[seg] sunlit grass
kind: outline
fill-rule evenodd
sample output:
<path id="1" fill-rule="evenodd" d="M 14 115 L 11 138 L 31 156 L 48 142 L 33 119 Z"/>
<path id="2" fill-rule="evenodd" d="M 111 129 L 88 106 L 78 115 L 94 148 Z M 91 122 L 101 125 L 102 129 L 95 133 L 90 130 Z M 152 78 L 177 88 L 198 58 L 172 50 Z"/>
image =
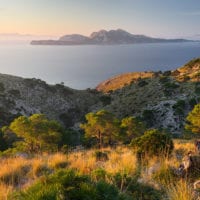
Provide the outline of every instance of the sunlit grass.
<path id="1" fill-rule="evenodd" d="M 139 163 L 136 156 L 133 152 L 131 148 L 123 147 L 118 147 L 115 149 L 109 148 L 105 148 L 100 151 L 104 152 L 107 155 L 108 159 L 104 160 L 98 160 L 96 156 L 96 150 L 84 150 L 71 152 L 67 154 L 59 153 L 52 154 L 36 155 L 33 157 L 28 158 L 16 157 L 4 158 L 0 160 L 1 165 L 0 176 L 0 200 L 7 199 L 8 194 L 16 190 L 22 190 L 31 186 L 34 182 L 43 177 L 54 172 L 59 169 L 76 169 L 80 174 L 89 175 L 96 182 L 99 178 L 99 171 L 108 183 L 113 183 L 113 178 L 116 174 L 120 174 L 125 177 L 128 176 L 133 178 L 138 170 Z M 141 169 L 138 181 L 151 185 L 156 188 L 161 188 L 165 190 L 170 200 L 193 200 L 193 189 L 191 186 L 193 182 L 190 180 L 184 181 L 180 181 L 181 178 L 174 178 L 172 172 L 179 166 L 180 162 L 179 158 L 177 158 L 177 154 L 182 154 L 182 156 L 190 150 L 194 151 L 194 146 L 192 141 L 183 142 L 181 141 L 175 141 L 175 148 L 173 154 L 168 158 L 164 158 L 161 156 L 158 158 L 155 157 L 147 158 L 148 162 L 142 162 L 142 166 L 140 165 Z"/>

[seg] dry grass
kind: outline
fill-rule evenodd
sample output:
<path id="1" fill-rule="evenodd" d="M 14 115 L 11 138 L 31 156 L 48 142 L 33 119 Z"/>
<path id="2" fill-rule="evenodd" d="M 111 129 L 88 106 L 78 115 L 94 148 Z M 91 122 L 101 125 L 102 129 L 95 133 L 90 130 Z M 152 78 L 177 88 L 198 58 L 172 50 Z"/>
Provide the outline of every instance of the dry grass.
<path id="1" fill-rule="evenodd" d="M 14 185 L 19 184 L 22 182 L 25 177 L 25 176 L 28 172 L 30 168 L 30 164 L 26 159 L 22 158 L 9 158 L 1 161 L 0 179 L 3 183 L 8 184 Z"/>
<path id="2" fill-rule="evenodd" d="M 178 182 L 174 185 L 169 185 L 167 191 L 168 195 L 170 200 L 195 200 L 194 196 L 194 192 L 192 187 L 186 182 L 188 181 L 182 180 Z"/>
<path id="3" fill-rule="evenodd" d="M 96 89 L 105 93 L 106 93 L 112 90 L 113 91 L 122 88 L 126 85 L 128 85 L 132 82 L 134 82 L 138 80 L 139 78 L 146 79 L 144 78 L 149 78 L 153 77 L 154 73 L 152 72 L 133 72 L 131 73 L 127 73 L 116 76 L 109 79 L 99 84 Z"/>
<path id="4" fill-rule="evenodd" d="M 67 156 L 61 153 L 57 153 L 55 154 L 54 154 L 48 157 L 48 166 L 51 168 L 55 169 L 60 168 L 64 168 L 68 165 Z"/>
<path id="5" fill-rule="evenodd" d="M 117 173 L 128 174 L 130 175 L 134 173 L 136 169 L 137 165 L 136 156 L 130 150 L 125 148 L 125 149 L 118 151 L 112 151 L 109 155 L 109 161 L 105 162 L 104 168 L 108 173 L 115 174 Z"/>
<path id="6" fill-rule="evenodd" d="M 13 189 L 12 186 L 6 185 L 2 183 L 0 183 L 0 200 L 7 200 L 8 199 L 8 195 L 12 190 Z"/>
<path id="7" fill-rule="evenodd" d="M 19 157 L 15 158 L 7 158 L 0 160 L 1 165 L 0 176 L 0 200 L 6 199 L 9 192 L 11 192 L 17 188 L 21 188 L 21 189 L 29 187 L 32 183 L 40 177 L 47 174 L 52 173 L 59 168 L 68 168 L 75 169 L 82 174 L 92 175 L 97 170 L 104 170 L 106 173 L 106 180 L 112 184 L 112 178 L 108 178 L 118 173 L 125 175 L 134 176 L 137 169 L 137 161 L 136 156 L 130 149 L 123 147 L 119 147 L 115 150 L 108 148 L 101 150 L 107 153 L 108 157 L 108 160 L 100 161 L 97 160 L 95 154 L 95 150 L 88 150 L 75 152 L 71 152 L 68 156 L 61 153 L 55 153 L 57 154 L 36 156 L 33 158 L 23 158 Z M 181 161 L 177 158 L 177 154 L 180 153 L 184 155 L 187 151 L 194 150 L 194 146 L 192 141 L 190 142 L 175 141 L 175 148 L 173 156 L 168 159 L 158 158 L 148 158 L 148 162 L 144 164 L 141 172 L 140 179 L 142 182 L 153 185 L 155 188 L 159 183 L 152 177 L 155 173 L 159 174 L 166 171 L 170 168 L 177 168 Z M 192 189 L 186 181 L 178 182 L 176 184 L 165 176 L 164 178 L 169 181 L 168 186 L 165 185 L 170 200 L 192 200 Z"/>

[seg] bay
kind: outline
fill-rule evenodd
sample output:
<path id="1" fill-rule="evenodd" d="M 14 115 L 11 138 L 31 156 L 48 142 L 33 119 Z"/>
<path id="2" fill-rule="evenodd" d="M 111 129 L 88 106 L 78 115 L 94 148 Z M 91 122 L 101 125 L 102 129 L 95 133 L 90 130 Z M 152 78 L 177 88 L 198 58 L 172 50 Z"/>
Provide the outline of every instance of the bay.
<path id="1" fill-rule="evenodd" d="M 163 71 L 176 69 L 195 57 L 200 57 L 200 42 L 188 42 L 186 43 L 175 43 L 145 44 L 125 45 L 103 46 L 36 46 L 32 46 L 28 44 L 18 45 L 0 45 L 0 73 L 21 76 L 27 78 L 38 78 L 43 80 L 50 84 L 54 84 L 64 82 L 66 86 L 78 89 L 95 88 L 97 84 L 111 77 L 122 73 L 142 71 Z"/>

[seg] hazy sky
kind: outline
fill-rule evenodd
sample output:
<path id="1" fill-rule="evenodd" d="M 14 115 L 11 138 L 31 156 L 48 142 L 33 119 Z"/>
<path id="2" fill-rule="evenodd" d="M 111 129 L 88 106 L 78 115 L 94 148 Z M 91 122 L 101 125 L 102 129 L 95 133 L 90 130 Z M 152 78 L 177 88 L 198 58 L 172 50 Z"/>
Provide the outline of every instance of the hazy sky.
<path id="1" fill-rule="evenodd" d="M 151 35 L 149 36 L 170 37 L 193 37 L 200 35 L 200 0 L 0 0 L 0 33 L 18 33 L 25 34 L 54 35 L 59 36 L 64 34 L 77 33 L 88 35 L 92 32 L 102 29 L 114 29 L 121 28 L 133 33 Z"/>

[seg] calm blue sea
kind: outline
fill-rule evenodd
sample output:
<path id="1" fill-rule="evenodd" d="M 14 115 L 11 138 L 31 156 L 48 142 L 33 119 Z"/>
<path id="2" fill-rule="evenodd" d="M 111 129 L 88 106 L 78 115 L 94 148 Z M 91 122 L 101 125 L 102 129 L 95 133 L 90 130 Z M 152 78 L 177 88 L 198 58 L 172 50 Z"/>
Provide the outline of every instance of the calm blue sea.
<path id="1" fill-rule="evenodd" d="M 200 57 L 200 42 L 191 42 L 189 43 L 177 43 L 155 44 L 145 44 L 110 46 L 32 46 L 27 44 L 23 45 L 0 45 L 0 73 L 16 75 L 28 78 L 33 78 L 33 77 L 42 79 L 51 84 L 63 82 L 68 86 L 77 89 L 93 88 L 100 82 L 112 76 L 122 73 L 140 71 L 147 71 L 151 70 L 160 71 L 171 70 L 181 66 L 191 59 L 196 57 Z"/>

